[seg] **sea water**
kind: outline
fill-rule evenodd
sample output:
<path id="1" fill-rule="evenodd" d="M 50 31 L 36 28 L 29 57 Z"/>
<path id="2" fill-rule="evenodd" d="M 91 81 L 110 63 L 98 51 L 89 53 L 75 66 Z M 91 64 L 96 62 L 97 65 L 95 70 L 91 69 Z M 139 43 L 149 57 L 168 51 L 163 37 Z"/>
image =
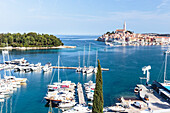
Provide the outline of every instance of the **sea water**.
<path id="1" fill-rule="evenodd" d="M 57 65 L 58 61 L 58 55 L 60 55 L 60 66 L 67 66 L 74 67 L 79 66 L 79 53 L 81 66 L 83 66 L 84 48 L 85 45 L 85 66 L 90 65 L 95 66 L 96 58 L 96 51 L 98 51 L 98 58 L 100 61 L 101 67 L 105 68 L 109 68 L 109 71 L 102 71 L 103 79 L 103 86 L 104 106 L 109 106 L 114 104 L 120 96 L 127 97 L 135 97 L 133 90 L 136 84 L 145 83 L 145 80 L 142 81 L 138 78 L 144 76 L 141 67 L 151 65 L 150 76 L 150 84 L 154 80 L 163 81 L 163 77 L 164 57 L 163 51 L 167 50 L 168 47 L 160 46 L 136 46 L 114 47 L 105 46 L 104 42 L 98 42 L 94 40 L 99 36 L 68 36 L 57 36 L 62 40 L 65 45 L 74 46 L 78 46 L 75 48 L 60 49 L 40 50 L 32 50 L 20 51 L 14 50 L 10 51 L 10 59 L 18 59 L 23 57 L 31 63 L 37 64 L 35 63 L 41 62 L 44 66 L 47 62 L 51 62 L 53 66 Z M 28 79 L 27 85 L 21 86 L 18 90 L 13 93 L 12 97 L 5 100 L 5 102 L 0 104 L 2 109 L 0 109 L 3 113 L 9 112 L 14 113 L 47 113 L 49 108 L 45 106 L 46 102 L 44 98 L 47 92 L 47 86 L 50 82 L 53 75 L 53 82 L 57 82 L 58 78 L 57 69 L 50 73 L 37 72 L 27 73 L 12 72 L 12 73 L 7 72 L 8 75 L 12 74 L 18 77 L 24 77 Z M 91 80 L 95 82 L 95 74 L 91 75 L 83 75 L 80 73 L 76 73 L 75 70 L 67 69 L 60 69 L 60 76 L 61 81 L 65 80 L 69 80 L 76 83 L 80 82 L 82 84 Z M 167 75 L 167 79 L 170 79 L 170 67 L 169 65 L 170 61 L 168 58 Z M 57 108 L 53 108 L 55 113 L 60 112 Z M 88 63 L 88 55 L 90 57 L 90 61 Z M 5 71 L 1 71 L 2 77 Z M 89 54 L 89 43 L 90 45 L 90 55 Z M 2 54 L 0 57 L 2 63 Z"/>

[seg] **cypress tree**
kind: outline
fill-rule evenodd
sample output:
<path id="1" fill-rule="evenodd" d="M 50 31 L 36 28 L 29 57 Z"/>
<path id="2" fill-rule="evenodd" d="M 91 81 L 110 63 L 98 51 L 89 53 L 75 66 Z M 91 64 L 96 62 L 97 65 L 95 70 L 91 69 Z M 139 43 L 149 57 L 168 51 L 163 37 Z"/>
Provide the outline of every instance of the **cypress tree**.
<path id="1" fill-rule="evenodd" d="M 103 101 L 104 103 L 103 98 L 103 88 L 102 87 L 103 83 L 102 76 L 102 72 L 100 64 L 100 62 L 98 59 L 98 67 L 96 77 L 96 84 L 94 92 L 93 100 L 93 104 L 92 113 L 103 113 Z"/>

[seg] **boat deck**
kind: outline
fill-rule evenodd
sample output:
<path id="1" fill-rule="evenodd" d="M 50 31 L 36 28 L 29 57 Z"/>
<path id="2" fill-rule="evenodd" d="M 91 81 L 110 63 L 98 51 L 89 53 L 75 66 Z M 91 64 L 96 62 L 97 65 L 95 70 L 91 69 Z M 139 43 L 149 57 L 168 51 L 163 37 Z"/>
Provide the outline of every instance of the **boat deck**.
<path id="1" fill-rule="evenodd" d="M 79 104 L 86 104 L 84 97 L 82 85 L 79 83 L 77 85 L 77 89 L 79 101 Z"/>

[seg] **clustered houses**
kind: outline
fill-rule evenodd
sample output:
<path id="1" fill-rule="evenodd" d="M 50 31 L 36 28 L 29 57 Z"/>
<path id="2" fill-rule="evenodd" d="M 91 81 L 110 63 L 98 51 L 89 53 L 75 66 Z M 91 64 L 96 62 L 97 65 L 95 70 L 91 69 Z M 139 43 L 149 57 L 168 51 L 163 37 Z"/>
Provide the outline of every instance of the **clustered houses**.
<path id="1" fill-rule="evenodd" d="M 130 31 L 127 31 L 126 28 L 126 23 L 124 23 L 123 29 L 118 29 L 114 32 L 110 33 L 111 32 L 108 32 L 97 39 L 98 41 L 109 42 L 115 42 L 124 43 L 126 45 L 166 45 L 170 44 L 170 37 L 162 36 L 151 36 L 148 34 L 138 34 L 137 32 L 137 34 Z"/>

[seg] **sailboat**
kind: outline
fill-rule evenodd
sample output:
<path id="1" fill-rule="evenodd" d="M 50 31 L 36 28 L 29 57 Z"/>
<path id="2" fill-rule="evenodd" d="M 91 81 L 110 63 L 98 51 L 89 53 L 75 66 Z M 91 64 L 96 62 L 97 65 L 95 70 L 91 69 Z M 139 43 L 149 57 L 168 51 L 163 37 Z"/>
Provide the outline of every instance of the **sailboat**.
<path id="1" fill-rule="evenodd" d="M 52 102 L 50 100 L 50 104 L 49 108 L 48 113 L 53 113 L 52 106 Z"/>
<path id="2" fill-rule="evenodd" d="M 12 82 L 26 83 L 27 79 L 28 78 L 17 78 L 14 76 L 6 76 L 6 70 L 3 71 L 5 71 L 5 75 L 4 76 L 5 80 Z M 6 54 L 8 58 L 8 61 L 10 61 L 9 58 L 9 51 L 8 50 L 3 50 L 2 52 L 4 65 L 6 61 L 5 58 Z M 10 65 L 10 64 L 9 63 L 9 65 Z"/>
<path id="3" fill-rule="evenodd" d="M 98 52 L 97 50 L 96 53 L 96 60 L 95 67 L 93 71 L 95 73 L 97 73 L 97 67 L 98 69 L 97 64 Z"/>
<path id="4" fill-rule="evenodd" d="M 87 71 L 87 67 L 85 65 L 85 44 L 84 46 L 84 51 L 83 62 L 83 66 L 84 66 L 82 70 L 82 71 L 84 75 Z"/>
<path id="5" fill-rule="evenodd" d="M 48 89 L 49 89 L 47 94 L 46 97 L 44 97 L 48 102 L 52 102 L 57 104 L 58 103 L 62 101 L 62 97 L 61 99 L 58 91 L 58 90 L 55 91 L 54 89 L 56 89 L 60 88 L 60 84 L 59 75 L 59 64 L 60 56 L 58 56 L 58 83 L 53 85 L 51 85 L 51 82 L 49 86 L 48 84 Z M 52 83 L 52 80 L 51 81 Z M 52 89 L 54 90 L 51 90 Z"/>
<path id="6" fill-rule="evenodd" d="M 167 72 L 166 74 L 167 68 L 167 54 L 169 53 L 165 53 L 165 57 L 164 72 L 164 76 L 163 80 L 164 78 L 163 83 L 155 81 L 152 83 L 153 90 L 154 88 L 159 94 L 160 95 L 166 99 L 166 100 L 170 102 L 170 96 L 169 98 L 170 90 L 170 81 L 168 80 L 166 80 L 166 76 Z"/>
<path id="7" fill-rule="evenodd" d="M 163 81 L 162 85 L 169 85 L 170 88 L 170 81 L 166 80 L 166 76 L 167 64 L 167 58 L 168 52 L 166 52 L 165 55 L 165 60 L 164 73 L 164 83 Z"/>
<path id="8" fill-rule="evenodd" d="M 89 46 L 89 50 L 88 59 L 87 66 L 89 66 L 87 69 L 86 73 L 88 74 L 93 73 L 94 67 L 92 66 L 90 66 L 90 43 Z"/>
<path id="9" fill-rule="evenodd" d="M 79 54 L 79 58 L 78 56 L 79 62 L 79 66 L 76 70 L 76 72 L 81 72 L 82 70 L 82 68 L 80 66 L 80 52 Z"/>
<path id="10" fill-rule="evenodd" d="M 52 85 L 52 79 L 49 86 L 48 84 L 48 92 L 46 96 L 47 97 L 43 97 L 49 102 L 51 101 L 53 104 L 60 105 L 60 107 L 69 106 L 69 105 L 74 106 L 73 104 L 69 104 L 75 99 L 74 94 L 75 83 L 71 83 L 71 81 L 62 81 L 61 83 L 59 76 L 59 66 L 60 56 L 58 56 L 58 82 L 54 82 Z M 66 102 L 67 99 L 67 104 Z M 61 103 L 63 104 L 58 104 Z"/>

